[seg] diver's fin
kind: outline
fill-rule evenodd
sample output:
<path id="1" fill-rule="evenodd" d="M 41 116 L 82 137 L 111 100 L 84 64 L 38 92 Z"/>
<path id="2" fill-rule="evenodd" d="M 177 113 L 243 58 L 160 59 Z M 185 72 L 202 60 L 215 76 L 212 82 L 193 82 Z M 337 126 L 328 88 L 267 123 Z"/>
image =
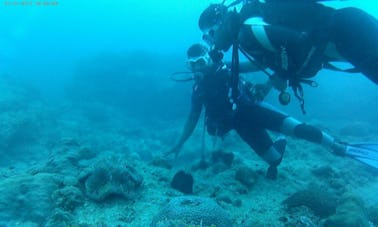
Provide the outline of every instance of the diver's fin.
<path id="1" fill-rule="evenodd" d="M 370 166 L 378 169 L 378 143 L 361 143 L 357 144 L 349 144 L 347 145 L 345 155 L 362 162 Z"/>

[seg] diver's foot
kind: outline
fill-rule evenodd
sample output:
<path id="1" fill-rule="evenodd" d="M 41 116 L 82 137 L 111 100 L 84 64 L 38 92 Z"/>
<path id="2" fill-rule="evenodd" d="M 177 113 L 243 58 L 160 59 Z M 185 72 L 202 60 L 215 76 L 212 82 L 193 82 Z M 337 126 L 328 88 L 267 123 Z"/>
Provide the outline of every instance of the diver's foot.
<path id="1" fill-rule="evenodd" d="M 285 138 L 281 137 L 274 142 L 273 146 L 276 151 L 280 154 L 280 158 L 275 161 L 270 163 L 270 165 L 267 170 L 266 175 L 267 178 L 270 179 L 274 180 L 277 179 L 278 172 L 277 167 L 281 162 L 283 157 L 284 151 L 285 153 L 286 143 L 287 143 Z"/>
<path id="2" fill-rule="evenodd" d="M 268 169 L 267 168 L 266 176 L 268 179 L 275 180 L 277 179 L 278 172 L 277 167 L 276 165 L 270 165 Z"/>
<path id="3" fill-rule="evenodd" d="M 347 147 L 347 144 L 342 142 L 336 141 L 332 146 L 332 148 L 331 148 L 334 153 L 334 154 L 342 156 L 345 155 Z"/>
<path id="4" fill-rule="evenodd" d="M 274 143 L 274 145 L 273 145 L 275 148 L 281 155 L 282 156 L 284 155 L 282 154 L 284 154 L 287 142 L 285 138 L 283 137 L 279 137 Z M 281 156 L 281 160 L 282 158 Z"/>

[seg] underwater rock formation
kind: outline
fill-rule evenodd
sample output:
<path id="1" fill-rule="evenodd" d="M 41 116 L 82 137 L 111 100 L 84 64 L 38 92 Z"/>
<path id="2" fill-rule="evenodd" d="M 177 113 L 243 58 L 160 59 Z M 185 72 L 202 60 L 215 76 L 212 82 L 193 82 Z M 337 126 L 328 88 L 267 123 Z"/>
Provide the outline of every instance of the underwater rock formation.
<path id="1" fill-rule="evenodd" d="M 232 152 L 228 152 L 221 150 L 216 150 L 211 153 L 211 159 L 212 163 L 222 162 L 223 163 L 228 167 L 231 167 L 233 163 L 234 159 L 234 154 Z"/>
<path id="2" fill-rule="evenodd" d="M 59 180 L 55 175 L 51 174 L 40 173 L 35 175 L 20 175 L 5 179 L 0 182 L 0 221 L 17 221 L 23 224 L 25 221 L 34 223 L 36 225 L 41 226 L 51 214 L 54 208 L 54 204 L 52 200 L 51 195 L 59 186 L 61 182 Z"/>
<path id="3" fill-rule="evenodd" d="M 324 218 L 335 213 L 337 205 L 337 201 L 336 197 L 332 194 L 328 192 L 317 187 L 312 187 L 305 190 L 299 191 L 290 196 L 282 202 L 289 208 L 300 206 L 305 206 L 309 208 L 313 211 L 315 215 Z"/>
<path id="4" fill-rule="evenodd" d="M 57 190 L 52 194 L 52 198 L 55 203 L 55 207 L 59 208 L 65 211 L 74 211 L 76 207 L 81 206 L 84 202 L 84 197 L 82 193 L 77 187 L 71 186 L 67 186 Z"/>
<path id="5" fill-rule="evenodd" d="M 257 173 L 253 170 L 247 167 L 239 167 L 236 171 L 235 175 L 235 179 L 244 185 L 248 187 L 252 187 L 255 183 L 257 179 Z"/>
<path id="6" fill-rule="evenodd" d="M 369 227 L 370 225 L 367 216 L 366 210 L 362 200 L 356 197 L 351 195 L 347 195 L 342 199 L 340 204 L 337 208 L 336 213 L 327 219 L 324 224 L 325 227 Z"/>
<path id="7" fill-rule="evenodd" d="M 375 207 L 371 207 L 369 210 L 368 215 L 370 220 L 374 225 L 378 226 L 378 206 L 373 206 Z"/>
<path id="8" fill-rule="evenodd" d="M 174 176 L 171 182 L 171 187 L 183 193 L 188 194 L 194 193 L 193 192 L 193 184 L 194 180 L 192 175 L 181 170 L 182 171 L 178 171 Z"/>
<path id="9" fill-rule="evenodd" d="M 69 212 L 64 211 L 60 209 L 55 209 L 51 216 L 48 219 L 44 226 L 45 227 L 51 227 L 70 226 L 75 226 L 74 216 Z"/>
<path id="10" fill-rule="evenodd" d="M 95 150 L 89 148 L 84 146 L 81 146 L 77 140 L 72 138 L 64 139 L 60 141 L 56 142 L 49 155 L 48 161 L 44 167 L 40 171 L 46 172 L 50 173 L 61 174 L 65 176 L 75 176 L 83 167 L 89 164 L 82 164 L 89 160 L 94 159 L 97 155 Z"/>
<path id="11" fill-rule="evenodd" d="M 143 181 L 143 177 L 132 167 L 128 165 L 118 165 L 108 163 L 108 164 L 98 165 L 86 173 L 81 177 L 81 181 L 83 182 L 86 196 L 93 200 L 97 201 L 101 201 L 105 200 L 111 196 L 116 195 L 121 196 L 127 199 L 132 199 L 136 194 L 138 190 L 141 186 Z"/>
<path id="12" fill-rule="evenodd" d="M 223 227 L 233 227 L 229 214 L 224 211 L 216 202 L 209 198 L 204 197 L 190 196 L 182 196 L 174 198 L 154 217 L 150 226 L 153 227 L 183 226 L 199 226 L 208 227 L 212 226 Z"/>
<path id="13" fill-rule="evenodd" d="M 151 160 L 150 164 L 153 166 L 154 166 L 167 169 L 172 169 L 172 164 L 167 160 L 163 158 L 156 157 L 152 160 Z"/>

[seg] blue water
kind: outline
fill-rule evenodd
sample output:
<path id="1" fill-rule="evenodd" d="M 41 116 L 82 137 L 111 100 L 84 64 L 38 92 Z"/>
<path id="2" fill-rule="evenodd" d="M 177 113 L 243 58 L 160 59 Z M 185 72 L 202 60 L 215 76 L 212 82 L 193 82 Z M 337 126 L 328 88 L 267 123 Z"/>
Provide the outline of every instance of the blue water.
<path id="1" fill-rule="evenodd" d="M 163 152 L 172 147 L 182 127 L 189 110 L 192 83 L 176 83 L 168 79 L 171 73 L 188 70 L 185 63 L 186 50 L 191 44 L 202 41 L 197 22 L 200 12 L 210 4 L 219 1 L 199 0 L 112 0 L 82 0 L 78 1 L 58 0 L 5 0 L 0 2 L 0 159 L 1 181 L 15 174 L 31 173 L 35 166 L 42 166 L 52 160 L 51 155 L 62 140 L 69 138 L 99 151 L 125 152 L 125 147 L 139 149 L 141 159 L 150 161 L 156 153 Z M 360 74 L 337 73 L 323 70 L 315 78 L 320 87 L 315 88 L 305 87 L 306 115 L 302 114 L 298 102 L 295 97 L 289 106 L 281 106 L 277 100 L 277 92 L 273 91 L 267 98 L 268 102 L 302 121 L 310 122 L 337 136 L 345 136 L 353 140 L 378 139 L 378 86 Z M 353 1 L 327 2 L 326 4 L 334 7 L 357 6 L 378 18 L 378 2 L 370 0 Z M 360 137 L 339 132 L 350 125 L 363 133 Z M 255 74 L 256 77 L 265 79 L 263 74 Z"/>

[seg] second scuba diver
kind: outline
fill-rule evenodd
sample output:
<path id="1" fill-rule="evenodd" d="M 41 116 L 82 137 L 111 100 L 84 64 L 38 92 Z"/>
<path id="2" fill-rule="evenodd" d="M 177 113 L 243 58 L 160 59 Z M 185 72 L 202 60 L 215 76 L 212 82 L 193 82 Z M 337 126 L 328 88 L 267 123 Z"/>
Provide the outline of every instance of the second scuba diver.
<path id="1" fill-rule="evenodd" d="M 267 131 L 273 131 L 299 138 L 312 142 L 320 144 L 332 150 L 335 154 L 342 155 L 345 153 L 346 146 L 342 143 L 337 142 L 332 136 L 310 125 L 305 124 L 286 114 L 276 110 L 258 98 L 257 99 L 250 94 L 250 87 L 246 81 L 239 79 L 236 99 L 232 99 L 230 92 L 233 83 L 230 68 L 219 59 L 214 61 L 210 56 L 208 48 L 201 44 L 194 44 L 187 50 L 187 54 L 189 66 L 192 72 L 196 74 L 192 94 L 191 109 L 182 134 L 177 143 L 167 154 L 174 154 L 177 156 L 184 144 L 190 136 L 198 122 L 202 109 L 205 108 L 206 125 L 208 133 L 215 136 L 223 137 L 231 130 L 236 130 L 237 134 L 269 165 L 266 176 L 271 179 L 276 179 L 277 175 L 277 166 L 281 163 L 285 149 L 286 141 L 284 138 L 280 138 L 275 141 L 272 140 Z"/>

